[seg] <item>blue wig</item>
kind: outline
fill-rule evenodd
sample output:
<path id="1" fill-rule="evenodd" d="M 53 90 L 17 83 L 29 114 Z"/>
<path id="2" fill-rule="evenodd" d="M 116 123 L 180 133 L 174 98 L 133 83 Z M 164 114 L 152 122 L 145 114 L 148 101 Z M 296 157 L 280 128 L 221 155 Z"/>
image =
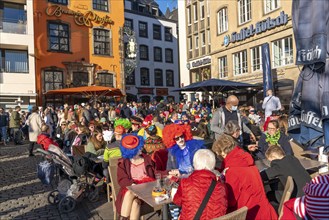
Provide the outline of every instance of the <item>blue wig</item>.
<path id="1" fill-rule="evenodd" d="M 123 135 L 123 136 L 120 143 L 120 148 L 122 155 L 123 158 L 130 159 L 132 158 L 143 148 L 144 144 L 144 140 L 142 136 L 139 136 L 135 134 L 129 133 L 131 134 L 127 134 Z M 136 140 L 135 145 L 134 147 L 129 146 L 128 148 L 125 142 L 128 137 L 129 139 L 129 137 L 134 140 Z"/>

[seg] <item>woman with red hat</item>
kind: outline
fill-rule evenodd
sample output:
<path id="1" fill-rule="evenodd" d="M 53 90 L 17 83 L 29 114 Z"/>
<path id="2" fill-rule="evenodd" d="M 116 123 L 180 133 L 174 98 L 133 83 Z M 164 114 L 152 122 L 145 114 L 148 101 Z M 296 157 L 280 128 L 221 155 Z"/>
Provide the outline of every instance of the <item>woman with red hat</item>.
<path id="1" fill-rule="evenodd" d="M 120 189 L 115 203 L 117 211 L 123 218 L 132 219 L 139 219 L 140 211 L 140 201 L 133 193 L 129 191 L 126 187 L 134 184 L 138 184 L 155 180 L 155 165 L 150 156 L 142 154 L 142 149 L 144 145 L 144 141 L 143 137 L 132 134 L 124 135 L 121 141 L 120 148 L 122 154 L 122 158 L 118 162 L 118 167 L 117 172 L 118 182 L 121 188 Z"/>
<path id="2" fill-rule="evenodd" d="M 171 125 L 166 125 L 163 131 L 163 142 L 168 149 L 169 154 L 168 152 L 167 170 L 170 170 L 168 174 L 172 175 L 189 174 L 193 172 L 193 159 L 194 155 L 197 150 L 205 148 L 204 142 L 200 140 L 196 140 L 192 139 L 191 126 L 187 125 L 169 124 Z"/>

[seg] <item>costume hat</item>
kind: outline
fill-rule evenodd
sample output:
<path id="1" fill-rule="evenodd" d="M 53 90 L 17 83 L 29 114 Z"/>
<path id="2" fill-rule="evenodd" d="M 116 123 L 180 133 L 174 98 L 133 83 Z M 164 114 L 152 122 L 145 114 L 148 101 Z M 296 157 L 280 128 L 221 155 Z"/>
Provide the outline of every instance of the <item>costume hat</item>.
<path id="1" fill-rule="evenodd" d="M 122 155 L 123 158 L 130 159 L 134 157 L 143 147 L 144 145 L 144 141 L 143 137 L 135 135 L 136 134 L 127 134 L 123 136 L 120 144 L 120 148 Z"/>
<path id="2" fill-rule="evenodd" d="M 150 114 L 151 115 L 147 115 L 144 120 L 142 124 L 143 127 L 147 127 L 151 125 L 152 125 L 153 116 Z"/>
<path id="3" fill-rule="evenodd" d="M 305 194 L 306 195 L 296 199 L 294 203 L 294 212 L 299 215 L 303 220 L 307 214 L 312 219 L 328 219 L 329 213 L 329 175 L 325 175 L 323 176 L 319 175 L 312 179 L 311 183 L 307 183 L 303 189 Z"/>

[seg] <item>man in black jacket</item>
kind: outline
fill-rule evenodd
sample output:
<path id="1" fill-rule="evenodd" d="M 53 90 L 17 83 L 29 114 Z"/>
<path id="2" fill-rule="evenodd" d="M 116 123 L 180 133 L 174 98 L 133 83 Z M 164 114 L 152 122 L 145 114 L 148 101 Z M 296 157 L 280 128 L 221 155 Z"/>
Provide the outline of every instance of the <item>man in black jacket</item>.
<path id="1" fill-rule="evenodd" d="M 9 119 L 8 115 L 4 110 L 3 108 L 0 108 L 0 128 L 1 136 L 3 140 L 3 144 L 6 145 L 7 137 L 7 131 Z"/>

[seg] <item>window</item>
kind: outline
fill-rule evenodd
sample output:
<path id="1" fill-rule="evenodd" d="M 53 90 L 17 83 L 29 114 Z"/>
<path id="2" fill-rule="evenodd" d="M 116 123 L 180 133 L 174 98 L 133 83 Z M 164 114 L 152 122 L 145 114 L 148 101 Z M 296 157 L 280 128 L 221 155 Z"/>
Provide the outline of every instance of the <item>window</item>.
<path id="1" fill-rule="evenodd" d="M 28 59 L 28 52 L 26 51 L 14 50 L 0 49 L 0 72 L 15 73 L 27 73 L 29 72 Z"/>
<path id="2" fill-rule="evenodd" d="M 155 86 L 163 86 L 163 73 L 161 69 L 155 69 L 154 72 L 154 76 Z"/>
<path id="3" fill-rule="evenodd" d="M 173 50 L 171 49 L 165 49 L 165 62 L 168 63 L 173 63 Z"/>
<path id="4" fill-rule="evenodd" d="M 157 16 L 159 16 L 158 9 L 159 8 L 153 7 L 152 6 L 151 12 L 152 10 L 152 15 Z"/>
<path id="5" fill-rule="evenodd" d="M 224 32 L 228 31 L 228 19 L 227 8 L 223 8 L 219 10 L 217 14 L 218 21 L 217 26 L 217 33 L 220 34 Z"/>
<path id="6" fill-rule="evenodd" d="M 221 57 L 218 59 L 219 67 L 219 76 L 220 78 L 224 78 L 228 77 L 228 71 L 227 56 L 223 56 L 225 57 Z"/>
<path id="7" fill-rule="evenodd" d="M 161 26 L 159 25 L 153 24 L 153 39 L 160 40 L 161 40 Z"/>
<path id="8" fill-rule="evenodd" d="M 251 48 L 251 66 L 252 72 L 259 71 L 263 70 L 262 69 L 262 61 L 261 46 L 259 46 L 257 47 Z"/>
<path id="9" fill-rule="evenodd" d="M 198 49 L 199 47 L 199 36 L 197 35 L 195 35 L 195 49 Z"/>
<path id="10" fill-rule="evenodd" d="M 166 86 L 174 86 L 174 72 L 171 70 L 166 70 Z"/>
<path id="11" fill-rule="evenodd" d="M 49 39 L 48 37 L 49 46 L 49 50 L 54 51 L 65 52 L 69 52 L 69 26 L 66 24 L 60 23 L 48 22 L 48 33 Z"/>
<path id="12" fill-rule="evenodd" d="M 113 74 L 107 73 L 98 73 L 98 76 L 97 74 L 100 84 L 98 85 L 103 86 L 110 87 L 114 87 L 113 80 Z"/>
<path id="13" fill-rule="evenodd" d="M 265 14 L 270 12 L 278 8 L 279 8 L 279 0 L 264 0 L 264 8 Z"/>
<path id="14" fill-rule="evenodd" d="M 144 4 L 140 4 L 139 2 L 138 7 L 138 11 L 144 13 L 146 10 L 146 5 Z"/>
<path id="15" fill-rule="evenodd" d="M 133 20 L 131 19 L 125 19 L 125 21 L 124 26 L 130 28 L 132 31 L 133 29 Z"/>
<path id="16" fill-rule="evenodd" d="M 140 45 L 140 60 L 149 60 L 148 46 L 144 45 Z"/>
<path id="17" fill-rule="evenodd" d="M 93 9 L 103 11 L 109 11 L 108 8 L 108 0 L 93 0 Z"/>
<path id="18" fill-rule="evenodd" d="M 109 30 L 99 29 L 95 29 L 93 30 L 94 40 L 94 54 L 101 55 L 112 55 L 112 50 L 111 52 L 112 47 L 111 44 L 112 44 L 111 33 Z"/>
<path id="19" fill-rule="evenodd" d="M 48 0 L 48 2 L 59 4 L 66 5 L 68 4 L 68 0 Z"/>
<path id="20" fill-rule="evenodd" d="M 251 0 L 238 0 L 238 8 L 239 24 L 247 23 L 246 22 L 250 20 L 251 20 Z"/>
<path id="21" fill-rule="evenodd" d="M 191 25 L 191 7 L 188 7 L 187 10 L 187 19 L 188 25 Z"/>
<path id="22" fill-rule="evenodd" d="M 63 82 L 64 84 L 63 77 L 63 73 L 62 71 L 54 70 L 45 70 L 44 73 L 44 92 L 46 92 L 50 90 L 61 89 L 63 88 Z"/>
<path id="23" fill-rule="evenodd" d="M 147 23 L 145 22 L 141 22 L 140 20 L 139 25 L 139 36 L 142 37 L 143 37 L 147 38 L 148 36 L 148 32 Z"/>
<path id="24" fill-rule="evenodd" d="M 198 20 L 198 14 L 197 3 L 193 4 L 194 18 L 194 22 L 195 24 Z"/>
<path id="25" fill-rule="evenodd" d="M 89 76 L 88 72 L 73 72 L 73 82 L 72 82 L 74 87 L 87 86 L 88 86 L 89 80 Z"/>
<path id="26" fill-rule="evenodd" d="M 238 75 L 240 75 L 248 72 L 247 55 L 247 50 L 243 50 L 243 51 L 233 54 L 233 72 L 235 76 Z"/>
<path id="27" fill-rule="evenodd" d="M 25 34 L 26 34 L 27 27 L 26 29 L 27 23 L 26 12 L 24 9 L 25 5 L 21 4 L 10 3 L 4 2 L 5 3 L 0 2 L 0 32 L 8 33 Z"/>
<path id="28" fill-rule="evenodd" d="M 205 32 L 202 32 L 201 35 L 201 46 L 204 47 L 206 46 L 206 36 Z"/>
<path id="29" fill-rule="evenodd" d="M 273 66 L 276 67 L 288 65 L 293 63 L 293 45 L 292 38 L 290 35 L 289 37 L 275 41 L 272 43 L 273 53 Z"/>
<path id="30" fill-rule="evenodd" d="M 148 86 L 150 85 L 149 74 L 149 69 L 147 68 L 142 68 L 140 69 L 141 77 L 141 85 Z"/>
<path id="31" fill-rule="evenodd" d="M 204 2 L 200 2 L 200 20 L 203 20 L 205 17 L 205 9 Z"/>
<path id="32" fill-rule="evenodd" d="M 172 42 L 172 28 L 170 27 L 165 27 L 165 41 L 169 41 Z"/>
<path id="33" fill-rule="evenodd" d="M 134 70 L 131 74 L 127 75 L 126 76 L 126 84 L 129 85 L 135 85 L 135 72 Z"/>
<path id="34" fill-rule="evenodd" d="M 158 47 L 154 47 L 154 61 L 162 62 L 162 48 Z"/>

